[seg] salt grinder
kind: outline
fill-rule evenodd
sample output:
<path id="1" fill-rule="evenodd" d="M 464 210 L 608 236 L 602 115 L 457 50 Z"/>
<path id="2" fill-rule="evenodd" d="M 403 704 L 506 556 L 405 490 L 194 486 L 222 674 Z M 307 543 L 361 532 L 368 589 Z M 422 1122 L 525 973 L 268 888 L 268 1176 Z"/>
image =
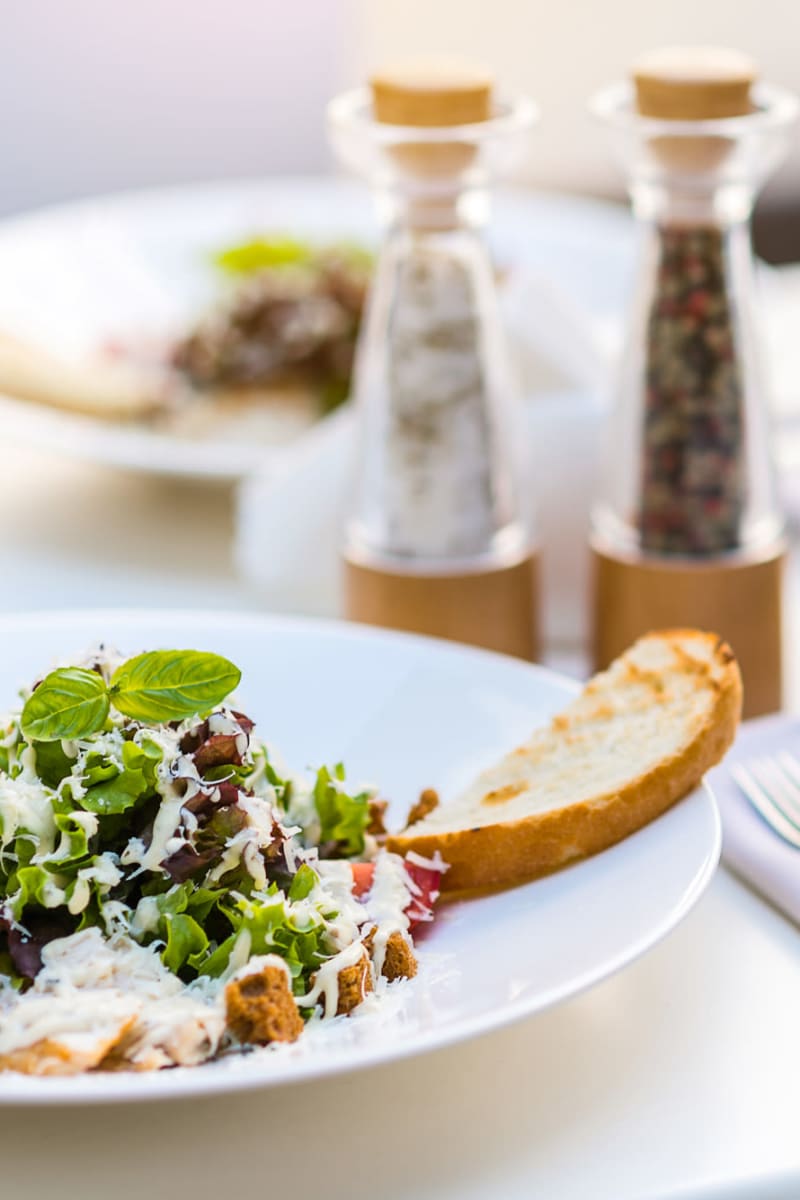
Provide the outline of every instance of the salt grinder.
<path id="1" fill-rule="evenodd" d="M 343 550 L 346 616 L 353 619 L 467 642 L 527 658 L 536 657 L 535 616 L 536 557 L 530 532 L 515 392 L 511 384 L 493 272 L 480 230 L 486 218 L 488 180 L 512 167 L 524 151 L 534 112 L 530 102 L 494 100 L 490 73 L 459 62 L 418 62 L 380 72 L 367 88 L 338 97 L 328 110 L 332 139 L 341 158 L 371 179 L 377 192 L 385 230 L 356 359 L 354 391 L 360 426 L 358 461 Z"/>
<path id="2" fill-rule="evenodd" d="M 613 86 L 596 97 L 595 109 L 609 124 L 629 173 L 629 186 L 640 235 L 638 279 L 611 419 L 601 489 L 593 509 L 591 542 L 594 565 L 594 653 L 601 668 L 646 630 L 689 625 L 716 631 L 731 643 L 743 670 L 746 715 L 778 710 L 782 699 L 782 576 L 786 547 L 769 446 L 767 406 L 753 313 L 753 272 L 749 219 L 755 194 L 782 154 L 797 108 L 795 98 L 778 88 L 756 84 L 753 62 L 738 52 L 704 48 L 673 48 L 646 55 L 634 70 L 633 85 Z"/>

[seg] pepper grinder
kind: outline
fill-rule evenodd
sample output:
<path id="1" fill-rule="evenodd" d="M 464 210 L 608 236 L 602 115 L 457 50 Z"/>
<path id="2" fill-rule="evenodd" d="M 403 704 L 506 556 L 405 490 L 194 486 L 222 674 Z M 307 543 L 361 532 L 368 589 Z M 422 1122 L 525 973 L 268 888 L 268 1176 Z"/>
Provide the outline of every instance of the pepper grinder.
<path id="1" fill-rule="evenodd" d="M 646 55 L 634 69 L 632 82 L 607 89 L 596 98 L 593 108 L 609 124 L 629 173 L 633 210 L 639 226 L 638 277 L 610 424 L 602 487 L 592 511 L 591 545 L 594 565 L 594 655 L 601 668 L 649 629 L 690 625 L 716 631 L 732 645 L 743 671 L 746 716 L 777 710 L 782 700 L 782 573 L 787 548 L 770 453 L 767 405 L 753 312 L 753 272 L 749 219 L 755 194 L 782 154 L 798 106 L 793 95 L 758 83 L 752 60 L 735 51 L 692 47 L 666 49 Z"/>
<path id="2" fill-rule="evenodd" d="M 535 110 L 529 101 L 495 99 L 490 73 L 459 61 L 410 63 L 375 74 L 369 86 L 333 100 L 328 113 L 332 140 L 343 160 L 373 181 L 385 231 L 356 356 L 353 391 L 359 419 L 358 461 L 343 548 L 345 612 L 352 619 L 466 642 L 527 658 L 535 657 L 536 554 L 529 524 L 516 399 L 510 376 L 493 270 L 480 231 L 486 219 L 488 181 L 513 167 L 523 153 Z"/>

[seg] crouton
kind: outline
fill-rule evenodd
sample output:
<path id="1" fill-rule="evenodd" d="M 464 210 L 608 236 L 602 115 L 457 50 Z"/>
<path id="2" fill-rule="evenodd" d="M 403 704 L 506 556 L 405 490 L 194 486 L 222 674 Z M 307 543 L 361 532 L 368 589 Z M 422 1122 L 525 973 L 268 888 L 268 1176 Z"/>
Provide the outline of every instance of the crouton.
<path id="1" fill-rule="evenodd" d="M 304 1023 L 296 1005 L 285 970 L 276 965 L 266 965 L 262 969 L 230 982 L 225 990 L 226 1018 L 228 1029 L 240 1042 L 264 1045 L 274 1042 L 294 1042 L 303 1031 Z"/>
<path id="2" fill-rule="evenodd" d="M 380 975 L 390 981 L 400 978 L 413 978 L 417 972 L 417 961 L 409 941 L 400 930 L 395 930 L 389 936 L 386 941 Z M 368 954 L 373 958 L 375 937 L 378 928 L 374 925 L 362 940 L 364 946 Z"/>
<path id="3" fill-rule="evenodd" d="M 388 803 L 385 799 L 373 799 L 369 801 L 368 811 L 369 817 L 369 823 L 366 828 L 367 833 L 377 838 L 381 838 L 387 834 L 387 830 L 384 819 Z"/>
<path id="4" fill-rule="evenodd" d="M 407 826 L 411 826 L 422 820 L 435 810 L 439 805 L 439 797 L 437 792 L 431 788 L 427 788 L 422 791 L 418 800 L 411 808 L 408 815 Z"/>
<path id="5" fill-rule="evenodd" d="M 401 931 L 397 930 L 390 934 L 386 942 L 384 958 L 381 971 L 382 976 L 390 981 L 402 978 L 413 978 L 417 972 L 417 961 L 411 946 Z"/>
<path id="6" fill-rule="evenodd" d="M 347 1015 L 358 1006 L 374 988 L 371 964 L 366 951 L 356 963 L 341 970 L 338 975 L 338 999 L 336 1015 Z"/>

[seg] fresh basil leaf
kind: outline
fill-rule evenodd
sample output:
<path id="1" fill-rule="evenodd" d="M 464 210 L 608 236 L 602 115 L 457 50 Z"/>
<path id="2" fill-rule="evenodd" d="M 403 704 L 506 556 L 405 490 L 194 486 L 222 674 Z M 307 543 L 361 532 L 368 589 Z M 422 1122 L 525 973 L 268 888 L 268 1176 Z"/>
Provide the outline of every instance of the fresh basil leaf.
<path id="1" fill-rule="evenodd" d="M 46 676 L 25 703 L 20 722 L 22 732 L 27 738 L 45 742 L 86 737 L 102 728 L 109 713 L 109 700 L 104 679 L 94 671 L 71 667 L 58 669 Z"/>
<path id="2" fill-rule="evenodd" d="M 112 703 L 120 713 L 139 721 L 162 722 L 178 720 L 207 711 L 223 700 L 239 683 L 242 672 L 228 660 L 215 654 L 190 650 L 165 650 L 144 653 L 123 664 L 114 674 L 109 691 Z"/>

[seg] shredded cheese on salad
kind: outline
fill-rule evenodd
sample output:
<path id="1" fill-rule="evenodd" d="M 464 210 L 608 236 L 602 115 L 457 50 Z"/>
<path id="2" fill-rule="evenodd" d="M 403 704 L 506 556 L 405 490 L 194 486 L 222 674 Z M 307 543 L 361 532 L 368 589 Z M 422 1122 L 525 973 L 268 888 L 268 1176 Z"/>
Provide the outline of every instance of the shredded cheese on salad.
<path id="1" fill-rule="evenodd" d="M 150 1069 L 200 1063 L 220 1055 L 297 1039 L 306 1023 L 345 1017 L 381 985 L 416 973 L 411 931 L 421 920 L 430 920 L 444 863 L 391 854 L 381 847 L 383 803 L 372 788 L 352 789 L 341 764 L 320 767 L 309 779 L 286 771 L 231 696 L 241 673 L 225 659 L 196 651 L 151 651 L 127 660 L 102 644 L 35 681 L 0 728 L 0 1069 L 59 1075 L 93 1069 Z"/>

